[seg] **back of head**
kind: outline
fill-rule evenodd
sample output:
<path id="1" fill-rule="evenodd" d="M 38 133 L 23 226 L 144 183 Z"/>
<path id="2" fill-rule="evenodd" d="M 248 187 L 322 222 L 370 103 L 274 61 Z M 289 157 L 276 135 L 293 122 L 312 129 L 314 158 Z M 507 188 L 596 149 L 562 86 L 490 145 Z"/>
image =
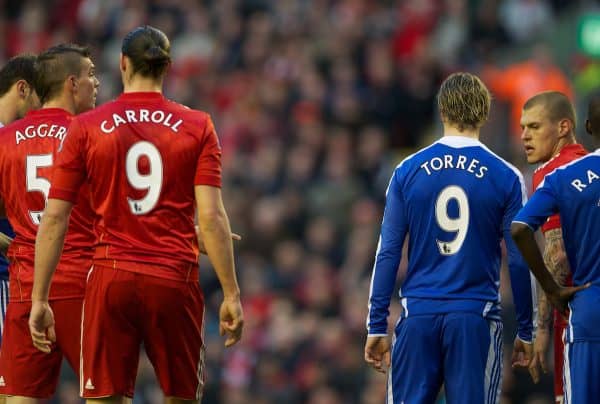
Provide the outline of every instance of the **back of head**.
<path id="1" fill-rule="evenodd" d="M 445 79 L 441 86 L 437 95 L 438 108 L 444 122 L 449 124 L 457 128 L 462 132 L 466 129 L 471 130 L 477 130 L 487 121 L 490 109 L 491 101 L 491 96 L 489 90 L 478 77 L 473 74 L 462 72 L 452 74 Z"/>
<path id="2" fill-rule="evenodd" d="M 144 77 L 158 79 L 163 77 L 171 63 L 170 50 L 170 43 L 167 37 L 162 31 L 150 26 L 142 26 L 136 28 L 127 34 L 123 40 L 122 47 L 122 54 L 130 59 L 133 69 L 133 74 L 139 74 Z"/>
<path id="3" fill-rule="evenodd" d="M 546 91 L 537 94 L 527 100 L 523 107 L 523 110 L 527 110 L 538 106 L 542 107 L 546 116 L 551 122 L 556 123 L 564 119 L 571 120 L 573 131 L 576 126 L 576 116 L 574 106 L 566 95 L 557 91 Z"/>
<path id="4" fill-rule="evenodd" d="M 24 80 L 33 87 L 35 79 L 35 71 L 36 55 L 23 54 L 25 55 L 19 55 L 12 58 L 0 69 L 0 97 L 3 97 L 11 88 L 14 84 L 20 80 Z"/>
<path id="5" fill-rule="evenodd" d="M 36 68 L 35 88 L 42 104 L 44 104 L 60 95 L 63 89 L 64 82 L 71 76 L 79 77 L 84 67 L 83 59 L 91 57 L 89 49 L 85 47 L 74 44 L 59 44 L 48 49 L 40 54 L 37 59 Z"/>

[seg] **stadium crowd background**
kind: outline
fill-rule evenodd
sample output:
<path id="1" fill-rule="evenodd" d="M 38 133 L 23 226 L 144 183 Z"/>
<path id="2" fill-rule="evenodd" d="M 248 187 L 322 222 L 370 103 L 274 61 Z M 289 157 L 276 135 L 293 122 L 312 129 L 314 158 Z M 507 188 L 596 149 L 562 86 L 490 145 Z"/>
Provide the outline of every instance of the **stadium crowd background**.
<path id="1" fill-rule="evenodd" d="M 206 300 L 207 379 L 203 403 L 215 404 L 372 404 L 384 402 L 385 377 L 368 368 L 363 361 L 366 308 L 370 274 L 379 228 L 385 189 L 394 166 L 405 156 L 440 135 L 434 96 L 442 77 L 453 71 L 466 70 L 481 74 L 495 96 L 490 122 L 483 130 L 483 141 L 525 172 L 528 183 L 533 168 L 526 165 L 515 124 L 523 101 L 550 83 L 574 95 L 580 118 L 588 96 L 600 87 L 600 63 L 578 49 L 576 34 L 579 19 L 597 9 L 597 2 L 569 0 L 276 0 L 147 0 L 0 0 L 0 63 L 19 52 L 37 52 L 60 41 L 90 45 L 101 84 L 98 105 L 114 97 L 121 89 L 117 58 L 123 34 L 145 22 L 160 28 L 171 38 L 174 61 L 166 86 L 166 96 L 191 107 L 210 112 L 224 148 L 224 199 L 234 230 L 245 238 L 235 246 L 246 320 L 243 341 L 228 351 L 223 348 L 217 324 L 218 284 L 206 258 L 201 263 L 201 278 Z M 551 380 L 548 375 L 535 387 L 524 372 L 513 373 L 507 358 L 504 367 L 503 403 L 552 403 Z M 134 403 L 158 403 L 162 399 L 147 359 L 141 361 Z M 78 380 L 66 369 L 55 403 L 78 403 Z M 514 324 L 509 288 L 505 276 L 502 287 L 505 316 L 505 342 L 512 344 Z M 580 123 L 577 131 L 580 142 L 587 143 Z M 396 304 L 389 322 L 398 318 Z"/>

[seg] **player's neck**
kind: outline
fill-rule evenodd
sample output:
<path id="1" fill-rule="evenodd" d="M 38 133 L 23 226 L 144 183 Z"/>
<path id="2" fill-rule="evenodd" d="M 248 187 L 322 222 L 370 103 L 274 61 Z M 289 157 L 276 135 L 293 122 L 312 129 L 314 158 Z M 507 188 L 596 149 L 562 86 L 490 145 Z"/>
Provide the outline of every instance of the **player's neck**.
<path id="1" fill-rule="evenodd" d="M 470 129 L 464 128 L 466 129 L 461 130 L 455 126 L 445 123 L 443 125 L 443 136 L 456 136 L 467 137 L 479 140 L 480 133 L 479 129 Z"/>
<path id="2" fill-rule="evenodd" d="M 71 100 L 70 100 L 65 97 L 60 97 L 48 101 L 42 105 L 42 109 L 49 108 L 58 108 L 67 111 L 72 114 L 76 114 L 75 103 Z"/>
<path id="3" fill-rule="evenodd" d="M 574 135 L 570 134 L 572 135 L 569 135 L 559 139 L 552 155 L 555 156 L 566 146 L 574 144 L 578 143 L 577 142 Z"/>
<path id="4" fill-rule="evenodd" d="M 14 121 L 17 117 L 16 100 L 9 96 L 4 97 L 0 98 L 0 121 L 3 125 L 7 125 Z"/>
<path id="5" fill-rule="evenodd" d="M 134 76 L 124 83 L 124 93 L 133 92 L 155 92 L 162 93 L 162 81 L 157 81 L 154 79 L 147 78 L 140 76 Z"/>

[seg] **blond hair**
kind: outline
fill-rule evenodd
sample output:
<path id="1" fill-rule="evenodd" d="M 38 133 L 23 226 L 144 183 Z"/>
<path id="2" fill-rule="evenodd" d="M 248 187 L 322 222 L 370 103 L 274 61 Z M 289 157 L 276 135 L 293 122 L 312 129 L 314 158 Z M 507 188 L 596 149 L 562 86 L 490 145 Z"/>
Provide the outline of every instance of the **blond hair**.
<path id="1" fill-rule="evenodd" d="M 447 77 L 441 85 L 437 97 L 438 108 L 443 121 L 457 127 L 461 132 L 466 129 L 474 130 L 479 128 L 487 121 L 490 109 L 491 101 L 491 96 L 489 90 L 478 77 L 472 74 L 464 72 L 454 73 Z"/>

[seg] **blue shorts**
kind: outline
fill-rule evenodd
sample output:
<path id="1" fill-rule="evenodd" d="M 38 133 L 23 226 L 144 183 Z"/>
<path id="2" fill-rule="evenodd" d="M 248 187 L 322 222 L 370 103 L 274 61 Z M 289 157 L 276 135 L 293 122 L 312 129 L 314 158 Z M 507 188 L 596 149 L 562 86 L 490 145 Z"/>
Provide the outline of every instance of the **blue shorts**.
<path id="1" fill-rule="evenodd" d="M 600 342 L 581 341 L 577 341 L 572 343 L 568 342 L 565 345 L 564 373 L 563 377 L 564 391 L 564 404 L 582 404 L 597 403 L 600 396 Z"/>
<path id="2" fill-rule="evenodd" d="M 391 359 L 392 363 L 388 381 L 387 404 L 430 404 L 434 402 L 443 383 L 448 404 L 461 403 L 476 403 L 495 404 L 499 402 L 502 373 L 502 323 L 495 320 L 489 320 L 475 313 L 451 313 L 434 315 L 421 315 L 403 318 L 396 327 Z"/>

